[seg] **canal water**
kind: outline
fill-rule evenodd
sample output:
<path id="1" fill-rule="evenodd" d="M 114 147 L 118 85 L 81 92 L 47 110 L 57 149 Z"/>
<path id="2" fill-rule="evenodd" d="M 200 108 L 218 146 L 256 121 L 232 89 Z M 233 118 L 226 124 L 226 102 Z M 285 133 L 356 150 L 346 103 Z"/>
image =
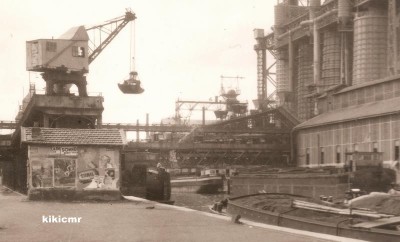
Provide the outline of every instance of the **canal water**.
<path id="1" fill-rule="evenodd" d="M 209 206 L 213 205 L 216 202 L 218 202 L 224 199 L 229 197 L 229 194 L 225 193 L 213 194 L 207 194 L 185 193 L 172 193 L 171 196 L 171 200 L 175 201 L 174 205 L 189 208 L 196 210 L 202 211 L 209 212 Z"/>

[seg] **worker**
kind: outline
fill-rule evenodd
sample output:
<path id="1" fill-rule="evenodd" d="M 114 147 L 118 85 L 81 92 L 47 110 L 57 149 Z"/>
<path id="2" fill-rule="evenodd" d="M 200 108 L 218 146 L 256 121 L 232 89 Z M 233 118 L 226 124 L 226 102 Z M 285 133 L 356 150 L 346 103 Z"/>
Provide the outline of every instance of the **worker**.
<path id="1" fill-rule="evenodd" d="M 391 183 L 391 188 L 388 192 L 389 195 L 396 195 L 396 196 L 400 195 L 400 191 L 398 189 L 398 185 L 395 183 Z"/>
<path id="2" fill-rule="evenodd" d="M 156 166 L 158 171 L 161 172 L 165 172 L 166 170 L 165 169 L 159 161 L 157 165 L 158 166 Z"/>

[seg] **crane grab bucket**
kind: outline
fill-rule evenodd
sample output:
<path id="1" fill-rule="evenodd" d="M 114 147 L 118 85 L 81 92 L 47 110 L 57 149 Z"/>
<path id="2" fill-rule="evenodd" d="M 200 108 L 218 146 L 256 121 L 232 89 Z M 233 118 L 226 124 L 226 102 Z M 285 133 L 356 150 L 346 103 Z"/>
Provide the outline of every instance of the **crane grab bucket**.
<path id="1" fill-rule="evenodd" d="M 120 82 L 118 85 L 119 89 L 125 94 L 140 94 L 144 92 L 144 90 L 141 86 L 141 84 L 140 80 L 137 79 L 137 72 L 133 71 L 134 72 L 130 72 L 130 78 L 126 80 L 121 84 Z"/>

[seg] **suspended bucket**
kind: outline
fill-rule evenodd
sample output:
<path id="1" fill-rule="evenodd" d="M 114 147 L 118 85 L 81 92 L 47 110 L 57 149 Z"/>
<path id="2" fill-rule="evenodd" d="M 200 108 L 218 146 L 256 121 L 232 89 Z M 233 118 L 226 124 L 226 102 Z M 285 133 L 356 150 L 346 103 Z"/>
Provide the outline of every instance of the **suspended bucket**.
<path id="1" fill-rule="evenodd" d="M 225 119 L 227 115 L 228 111 L 224 110 L 218 110 L 214 111 L 214 113 L 217 119 Z"/>
<path id="2" fill-rule="evenodd" d="M 119 89 L 125 94 L 140 94 L 144 92 L 144 90 L 141 86 L 141 84 L 140 80 L 137 79 L 137 72 L 131 72 L 130 74 L 130 78 L 126 80 L 121 84 L 120 82 L 118 85 Z"/>

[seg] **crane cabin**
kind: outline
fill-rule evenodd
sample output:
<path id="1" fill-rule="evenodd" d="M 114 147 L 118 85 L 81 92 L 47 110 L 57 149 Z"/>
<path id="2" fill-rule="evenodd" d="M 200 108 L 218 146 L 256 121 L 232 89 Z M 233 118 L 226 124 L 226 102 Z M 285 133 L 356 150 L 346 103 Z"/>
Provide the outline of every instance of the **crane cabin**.
<path id="1" fill-rule="evenodd" d="M 63 69 L 67 71 L 87 73 L 89 64 L 88 51 L 88 45 L 89 37 L 84 26 L 79 26 L 72 28 L 62 35 L 57 39 L 39 39 L 26 42 L 26 69 L 29 71 L 42 72 L 54 69 Z"/>

